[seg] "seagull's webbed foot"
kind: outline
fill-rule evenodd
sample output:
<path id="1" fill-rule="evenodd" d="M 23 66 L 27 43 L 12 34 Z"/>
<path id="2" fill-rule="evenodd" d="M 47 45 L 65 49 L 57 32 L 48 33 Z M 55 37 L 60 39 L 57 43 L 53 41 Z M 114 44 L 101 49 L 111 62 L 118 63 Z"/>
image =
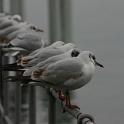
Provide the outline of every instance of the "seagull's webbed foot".
<path id="1" fill-rule="evenodd" d="M 67 108 L 72 109 L 76 108 L 81 109 L 76 105 L 71 105 L 73 104 L 69 105 L 66 105 Z"/>

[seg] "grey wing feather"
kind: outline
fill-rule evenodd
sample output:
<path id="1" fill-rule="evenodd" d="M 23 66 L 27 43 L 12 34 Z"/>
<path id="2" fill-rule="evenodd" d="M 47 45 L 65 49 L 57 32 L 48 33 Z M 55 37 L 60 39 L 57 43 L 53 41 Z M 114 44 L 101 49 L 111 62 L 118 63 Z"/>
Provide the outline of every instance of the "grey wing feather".
<path id="1" fill-rule="evenodd" d="M 65 75 L 69 76 L 71 79 L 71 75 L 78 73 L 80 73 L 82 68 L 83 64 L 76 60 L 77 59 L 72 58 L 70 59 L 61 60 L 51 65 L 47 68 L 46 69 L 46 73 L 43 74 L 48 75 L 56 75 L 56 77 L 60 77 L 65 78 L 63 77 L 67 78 L 66 77 Z"/>

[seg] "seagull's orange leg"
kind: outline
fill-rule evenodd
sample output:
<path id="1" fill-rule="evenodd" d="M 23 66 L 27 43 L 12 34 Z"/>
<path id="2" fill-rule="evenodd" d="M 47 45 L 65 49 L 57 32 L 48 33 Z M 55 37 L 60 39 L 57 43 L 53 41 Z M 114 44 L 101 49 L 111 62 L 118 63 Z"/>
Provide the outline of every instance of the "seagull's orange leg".
<path id="1" fill-rule="evenodd" d="M 61 100 L 65 100 L 65 96 L 63 95 L 61 90 L 58 90 L 59 96 L 60 101 Z"/>
<path id="2" fill-rule="evenodd" d="M 58 98 L 63 101 L 64 99 L 65 101 L 65 96 L 63 95 L 61 90 L 54 88 L 52 89 L 54 89 L 57 94 L 58 92 L 59 97 L 58 95 Z"/>
<path id="3" fill-rule="evenodd" d="M 68 90 L 66 93 L 66 107 L 70 109 L 76 108 L 81 109 L 76 105 L 72 105 L 70 101 L 70 95 Z"/>

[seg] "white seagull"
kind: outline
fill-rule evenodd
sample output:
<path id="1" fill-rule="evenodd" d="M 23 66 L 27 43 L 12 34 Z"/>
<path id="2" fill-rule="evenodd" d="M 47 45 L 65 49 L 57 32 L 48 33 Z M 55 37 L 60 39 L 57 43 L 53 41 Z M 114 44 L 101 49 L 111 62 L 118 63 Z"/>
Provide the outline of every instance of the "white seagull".
<path id="1" fill-rule="evenodd" d="M 26 33 L 19 34 L 16 38 L 9 42 L 11 43 L 8 43 L 12 45 L 10 46 L 16 47 L 20 47 L 25 49 L 30 52 L 31 52 L 37 49 L 45 47 L 44 46 L 44 42 L 41 37 L 41 35 L 40 37 L 37 33 L 33 32 L 24 32 Z"/>
<path id="2" fill-rule="evenodd" d="M 37 73 L 39 72 L 40 74 L 40 70 L 47 68 L 47 67 L 53 63 L 54 63 L 60 60 L 69 58 L 73 57 L 77 57 L 81 52 L 81 50 L 77 48 L 73 48 L 75 49 L 72 49 L 62 54 L 50 57 L 44 61 L 40 62 L 36 65 L 32 67 L 31 67 L 28 69 L 23 73 L 23 76 L 31 76 L 32 72 L 38 68 Z"/>
<path id="3" fill-rule="evenodd" d="M 62 41 L 57 41 L 52 44 L 44 48 L 41 48 L 36 50 L 29 54 L 29 56 L 32 56 L 38 53 L 38 52 L 43 50 L 44 49 L 51 49 L 59 47 L 64 45 L 66 44 Z"/>
<path id="4" fill-rule="evenodd" d="M 8 14 L 1 12 L 0 13 L 0 19 L 6 16 Z"/>
<path id="5" fill-rule="evenodd" d="M 41 35 L 40 37 L 37 33 L 33 32 L 25 32 L 27 33 L 20 34 L 14 39 L 7 44 L 3 45 L 4 46 L 3 48 L 4 52 L 5 50 L 7 51 L 8 49 L 9 53 L 8 55 L 10 56 L 11 55 L 10 52 L 11 50 L 12 55 L 14 54 L 15 56 L 14 52 L 16 52 L 17 54 L 21 52 L 24 51 L 28 54 L 35 50 L 40 49 L 38 48 L 43 48 L 44 46 L 44 42 L 41 37 Z M 17 52 L 18 50 L 18 53 Z"/>
<path id="6" fill-rule="evenodd" d="M 13 25 L 15 25 L 21 22 L 22 20 L 21 21 L 21 16 L 19 15 L 15 15 L 13 16 L 9 18 L 8 18 L 2 22 L 0 24 L 0 30 L 4 29 Z"/>
<path id="7" fill-rule="evenodd" d="M 43 49 L 38 52 L 38 53 L 33 56 L 29 56 L 21 58 L 21 65 L 24 67 L 29 67 L 34 66 L 40 62 L 45 60 L 49 58 L 50 57 L 57 55 L 62 54 L 70 50 L 71 49 L 76 48 L 76 45 L 71 43 L 68 43 L 63 46 L 57 48 L 51 49 Z"/>
<path id="8" fill-rule="evenodd" d="M 41 47 L 41 48 L 34 51 L 30 54 L 29 55 L 18 59 L 16 63 L 9 64 L 5 65 L 2 66 L 2 69 L 6 70 L 10 69 L 13 70 L 14 67 L 14 70 L 17 70 L 21 68 L 25 68 L 22 66 L 21 67 L 21 63 L 22 59 L 27 59 L 32 58 L 33 60 L 33 57 L 31 57 L 36 55 L 34 54 L 36 54 L 40 51 L 49 51 L 49 49 L 56 49 L 56 48 L 64 45 L 66 44 L 62 41 L 57 41 L 55 42 L 49 46 L 44 48 Z M 29 45 L 29 47 L 30 47 L 30 46 Z M 28 65 L 27 64 L 27 66 L 28 66 Z M 11 68 L 12 68 L 13 69 L 11 69 Z"/>
<path id="9" fill-rule="evenodd" d="M 22 22 L 16 25 L 11 26 L 2 30 L 0 30 L 0 41 L 2 42 L 6 42 L 6 36 L 11 33 L 22 28 L 23 27 L 27 25 L 27 22 Z"/>
<path id="10" fill-rule="evenodd" d="M 71 104 L 70 100 L 69 91 L 71 90 L 75 90 L 82 87 L 88 83 L 92 78 L 93 74 L 95 70 L 95 66 L 98 66 L 103 67 L 103 65 L 99 64 L 96 60 L 95 56 L 92 52 L 88 51 L 84 51 L 77 56 L 77 57 L 65 59 L 58 61 L 57 62 L 52 64 L 46 68 L 41 70 L 40 75 L 38 71 L 37 75 L 35 70 L 33 74 L 32 73 L 32 78 L 39 78 L 39 76 L 42 80 L 46 81 L 46 84 L 52 86 L 54 88 L 60 89 L 61 90 L 65 92 L 66 107 L 71 108 L 69 109 L 77 107 L 79 106 L 73 105 Z"/>
<path id="11" fill-rule="evenodd" d="M 0 25 L 2 21 L 3 22 L 7 19 L 13 16 L 9 15 L 4 15 L 6 16 L 2 15 L 4 16 L 0 17 Z"/>
<path id="12" fill-rule="evenodd" d="M 15 31 L 11 33 L 6 36 L 7 42 L 8 42 L 14 39 L 14 37 L 15 39 L 17 35 L 28 32 L 43 32 L 43 30 L 39 29 L 36 25 L 32 24 L 28 24 L 26 25 L 20 29 Z"/>

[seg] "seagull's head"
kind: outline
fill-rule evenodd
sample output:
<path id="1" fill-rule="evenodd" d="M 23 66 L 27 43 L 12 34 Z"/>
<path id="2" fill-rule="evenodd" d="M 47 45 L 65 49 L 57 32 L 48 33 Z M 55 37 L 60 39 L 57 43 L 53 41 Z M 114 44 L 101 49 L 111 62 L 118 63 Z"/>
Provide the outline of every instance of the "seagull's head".
<path id="1" fill-rule="evenodd" d="M 62 41 L 57 41 L 52 44 L 51 45 L 52 48 L 57 48 L 62 46 L 66 44 Z"/>
<path id="2" fill-rule="evenodd" d="M 94 53 L 93 53 L 90 51 L 84 51 L 80 54 L 84 61 L 91 62 L 96 66 L 98 66 L 104 68 L 104 66 L 96 61 L 96 57 L 95 57 Z"/>
<path id="3" fill-rule="evenodd" d="M 21 22 L 22 20 L 20 15 L 15 15 L 11 17 L 11 19 L 16 21 L 17 22 Z"/>
<path id="4" fill-rule="evenodd" d="M 43 30 L 39 28 L 35 25 L 31 24 L 33 25 L 30 25 L 30 29 L 35 31 L 38 32 L 45 32 Z"/>
<path id="5" fill-rule="evenodd" d="M 82 51 L 78 48 L 74 48 L 74 49 L 69 50 L 71 51 L 67 51 L 71 53 L 71 57 L 77 57 Z"/>
<path id="6" fill-rule="evenodd" d="M 60 49 L 62 49 L 66 52 L 74 48 L 76 48 L 78 47 L 74 44 L 72 43 L 69 43 L 65 44 L 65 45 L 60 47 Z"/>

